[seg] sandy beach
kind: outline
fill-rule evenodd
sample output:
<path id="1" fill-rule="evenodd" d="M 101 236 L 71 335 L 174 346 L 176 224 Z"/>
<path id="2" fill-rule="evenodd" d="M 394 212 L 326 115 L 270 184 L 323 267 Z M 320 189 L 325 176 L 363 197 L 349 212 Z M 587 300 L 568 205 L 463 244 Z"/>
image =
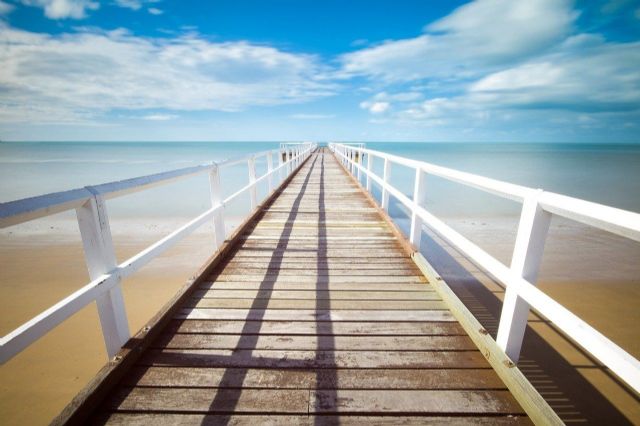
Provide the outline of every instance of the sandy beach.
<path id="1" fill-rule="evenodd" d="M 640 322 L 640 312 L 637 308 L 640 292 L 634 259 L 640 258 L 638 248 L 608 234 L 586 232 L 579 225 L 554 222 L 545 254 L 540 286 L 543 290 L 636 357 L 640 357 L 640 345 L 636 328 L 628 325 Z M 47 424 L 92 377 L 106 361 L 106 357 L 95 306 L 90 305 L 0 368 L 0 410 L 3 414 L 3 424 Z M 37 221 L 2 230 L 0 236 L 0 310 L 0 332 L 4 335 L 61 299 L 88 281 L 81 245 L 75 222 L 63 215 L 48 221 Z M 211 227 L 203 226 L 192 235 L 125 281 L 123 287 L 131 331 L 135 333 L 178 290 L 211 253 L 212 241 Z M 632 421 L 640 422 L 637 402 L 631 394 L 547 323 L 532 315 L 530 325 L 551 347 L 587 381 L 604 392 L 616 408 Z M 450 219 L 450 224 L 501 260 L 508 263 L 518 221 L 486 218 L 482 219 Z M 126 259 L 177 227 L 184 219 L 176 218 L 169 220 L 112 220 L 112 230 L 119 261 Z M 431 261 L 454 287 L 461 282 L 471 290 L 470 280 L 475 279 L 497 299 L 501 299 L 504 290 L 452 250 L 448 259 L 443 254 L 447 252 L 426 249 Z M 226 223 L 230 226 L 238 223 L 237 219 Z M 453 265 L 452 259 L 467 270 Z M 525 355 L 523 370 L 527 368 Z M 493 324 L 498 325 L 494 314 Z M 562 381 L 557 377 L 549 380 Z"/>
<path id="2" fill-rule="evenodd" d="M 48 424 L 107 361 L 95 304 L 90 304 L 23 352 L 0 368 L 0 411 L 4 425 L 33 424 Z M 6 334 L 68 295 L 89 281 L 76 223 L 63 217 L 48 223 L 38 221 L 3 230 L 0 239 L 0 334 Z M 147 322 L 206 260 L 212 253 L 212 227 L 204 226 L 125 281 L 123 287 L 130 328 L 132 335 Z M 174 229 L 185 220 L 176 219 L 155 223 L 146 223 L 137 220 L 113 221 L 113 237 L 119 262 L 134 255 Z M 227 228 L 232 229 L 239 221 L 227 219 Z"/>

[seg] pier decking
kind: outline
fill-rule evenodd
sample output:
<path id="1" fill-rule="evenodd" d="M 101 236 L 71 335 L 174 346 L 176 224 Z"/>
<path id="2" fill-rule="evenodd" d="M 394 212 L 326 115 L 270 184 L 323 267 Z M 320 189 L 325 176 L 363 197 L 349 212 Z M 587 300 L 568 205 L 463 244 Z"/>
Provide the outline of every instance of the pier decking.
<path id="1" fill-rule="evenodd" d="M 438 423 L 501 424 L 529 424 L 528 417 L 401 245 L 397 234 L 327 149 L 314 153 L 287 185 L 271 199 L 231 243 L 220 262 L 197 279 L 194 288 L 177 297 L 169 318 L 148 344 L 130 349 L 138 352 L 132 365 L 115 367 L 100 377 L 57 420 L 73 420 L 77 412 L 90 410 L 91 421 L 112 424 L 265 424 L 355 423 L 422 424 L 429 419 Z M 116 376 L 117 382 L 104 385 Z"/>

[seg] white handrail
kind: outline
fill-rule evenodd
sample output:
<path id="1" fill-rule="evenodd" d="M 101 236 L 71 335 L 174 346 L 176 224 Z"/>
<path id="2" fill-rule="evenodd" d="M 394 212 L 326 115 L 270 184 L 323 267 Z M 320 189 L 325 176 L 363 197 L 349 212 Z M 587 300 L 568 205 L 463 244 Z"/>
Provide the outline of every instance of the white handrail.
<path id="1" fill-rule="evenodd" d="M 242 163 L 249 164 L 247 160 L 267 156 L 267 164 L 272 164 L 272 154 L 277 153 L 280 157 L 282 150 L 266 151 L 240 158 L 192 167 L 74 190 L 61 192 L 0 204 L 0 228 L 9 226 L 72 209 L 77 209 L 85 254 L 92 281 L 83 287 L 0 339 L 0 364 L 4 363 L 91 302 L 97 301 L 108 357 L 113 356 L 129 338 L 128 326 L 121 295 L 120 283 L 122 279 L 132 274 L 196 229 L 213 218 L 217 249 L 224 240 L 224 228 L 223 215 L 225 206 L 242 194 L 252 191 L 259 183 L 276 175 L 283 181 L 317 148 L 315 143 L 304 143 L 296 146 L 295 152 L 274 168 L 270 166 L 264 175 L 251 180 L 249 184 L 222 201 L 218 173 L 220 168 Z M 122 263 L 116 266 L 106 209 L 105 200 L 199 174 L 208 171 L 211 175 L 212 207 L 178 229 Z M 291 167 L 293 162 L 297 167 Z"/>
<path id="2" fill-rule="evenodd" d="M 330 148 L 355 177 L 354 171 L 365 174 L 369 191 L 371 180 L 380 185 L 384 194 L 391 195 L 410 210 L 412 221 L 411 242 L 416 245 L 419 240 L 415 234 L 420 231 L 422 222 L 467 256 L 478 266 L 505 285 L 506 290 L 498 332 L 497 343 L 513 361 L 518 360 L 528 313 L 530 307 L 552 322 L 571 339 L 582 347 L 633 388 L 636 392 L 640 392 L 640 362 L 613 342 L 536 287 L 537 275 L 551 215 L 559 215 L 640 242 L 640 214 L 553 193 L 517 185 L 359 147 L 348 146 L 343 144 L 330 144 Z M 425 209 L 419 202 L 424 199 L 424 173 L 437 176 L 503 197 L 522 202 L 523 206 L 511 267 L 506 266 Z M 389 173 L 390 162 L 416 169 L 413 200 L 390 184 L 388 180 L 375 174 L 370 166 L 373 157 L 385 160 L 385 176 Z M 366 167 L 362 166 L 362 158 L 365 153 L 368 157 Z"/>

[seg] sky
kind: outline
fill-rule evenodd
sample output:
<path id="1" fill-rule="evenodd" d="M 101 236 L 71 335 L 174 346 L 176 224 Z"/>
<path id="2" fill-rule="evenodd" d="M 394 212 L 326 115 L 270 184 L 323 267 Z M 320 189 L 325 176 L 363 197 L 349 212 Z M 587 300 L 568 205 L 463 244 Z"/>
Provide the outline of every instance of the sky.
<path id="1" fill-rule="evenodd" d="M 574 142 L 640 143 L 640 0 L 477 0 L 473 1 L 375 0 L 273 0 L 269 1 L 221 0 L 0 0 L 0 140 L 199 141 L 315 141 Z"/>

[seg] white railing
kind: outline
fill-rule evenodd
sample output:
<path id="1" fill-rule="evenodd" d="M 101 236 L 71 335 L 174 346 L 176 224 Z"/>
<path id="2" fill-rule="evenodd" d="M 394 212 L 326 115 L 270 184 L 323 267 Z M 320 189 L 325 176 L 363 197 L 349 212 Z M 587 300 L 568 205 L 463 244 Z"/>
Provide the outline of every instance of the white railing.
<path id="1" fill-rule="evenodd" d="M 540 290 L 535 286 L 551 217 L 557 215 L 640 242 L 640 214 L 536 189 L 529 188 L 368 149 L 331 143 L 330 148 L 352 174 L 360 180 L 360 174 L 364 172 L 366 179 L 366 190 L 371 191 L 372 181 L 380 185 L 382 191 L 381 206 L 387 211 L 390 194 L 408 208 L 411 214 L 410 242 L 415 246 L 419 246 L 423 223 L 463 253 L 478 266 L 504 284 L 506 289 L 496 342 L 513 361 L 518 361 L 530 306 L 552 322 L 570 338 L 582 347 L 632 387 L 636 392 L 640 392 L 640 362 L 606 337 Z M 522 203 L 522 210 L 511 265 L 506 266 L 475 244 L 454 230 L 424 208 L 426 190 L 425 181 L 427 175 L 433 175 L 502 197 Z M 392 163 L 415 169 L 413 198 L 408 197 L 389 183 Z M 376 175 L 371 168 L 374 157 L 383 160 L 383 177 Z M 367 162 L 363 167 L 363 158 L 366 154 Z"/>
<path id="2" fill-rule="evenodd" d="M 257 184 L 267 180 L 269 195 L 274 189 L 274 175 L 278 175 L 280 183 L 300 166 L 316 147 L 313 143 L 289 144 L 281 150 L 265 151 L 237 159 L 191 167 L 157 174 L 73 190 L 49 194 L 0 204 L 0 229 L 75 208 L 91 282 L 0 339 L 0 365 L 10 359 L 92 301 L 96 301 L 107 353 L 110 358 L 117 353 L 130 337 L 120 282 L 209 220 L 214 220 L 215 248 L 219 248 L 225 240 L 224 210 L 226 205 L 248 192 L 250 196 L 252 212 L 258 206 Z M 154 244 L 124 262 L 117 265 L 106 207 L 106 200 L 202 173 L 208 173 L 210 178 L 211 208 Z M 241 163 L 248 164 L 249 183 L 225 199 L 221 196 L 220 169 Z M 256 177 L 255 160 L 266 156 L 268 170 L 263 176 Z M 278 155 L 279 166 L 273 167 L 273 153 Z"/>

